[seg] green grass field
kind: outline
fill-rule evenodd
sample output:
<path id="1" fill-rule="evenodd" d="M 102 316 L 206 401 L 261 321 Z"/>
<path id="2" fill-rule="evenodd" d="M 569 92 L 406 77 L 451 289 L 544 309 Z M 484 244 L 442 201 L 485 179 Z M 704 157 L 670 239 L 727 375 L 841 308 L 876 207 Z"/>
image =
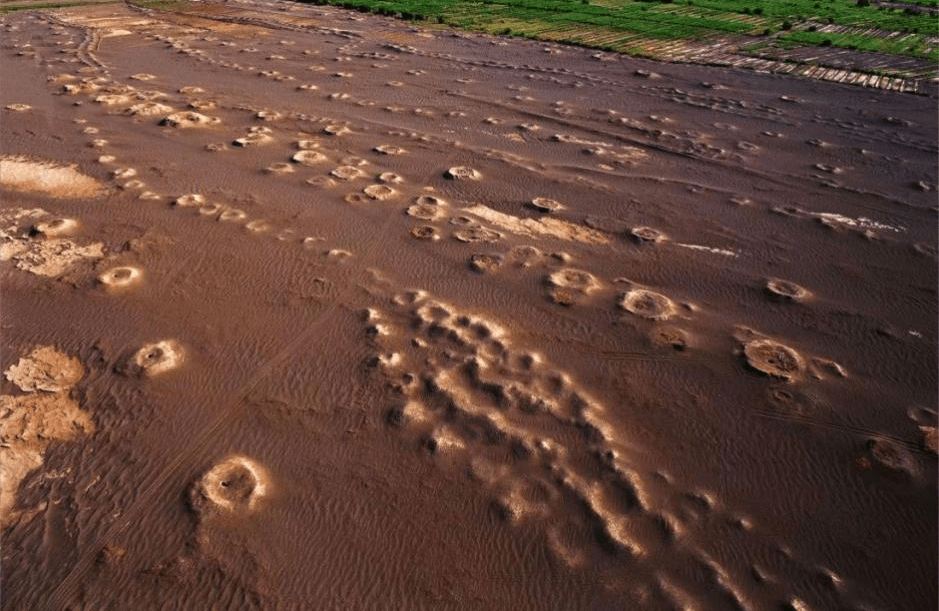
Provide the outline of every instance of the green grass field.
<path id="1" fill-rule="evenodd" d="M 939 60 L 936 44 L 930 44 L 927 38 L 939 35 L 939 17 L 934 13 L 874 6 L 842 0 L 541 0 L 307 0 L 317 4 L 327 4 L 355 10 L 497 34 L 575 43 L 613 51 L 642 53 L 650 41 L 698 40 L 730 40 L 775 36 L 783 47 L 820 45 Z M 814 30 L 829 25 L 844 26 L 868 31 L 862 32 L 823 34 Z M 934 6 L 937 0 L 916 0 L 921 5 Z M 885 38 L 895 31 L 903 35 Z"/>

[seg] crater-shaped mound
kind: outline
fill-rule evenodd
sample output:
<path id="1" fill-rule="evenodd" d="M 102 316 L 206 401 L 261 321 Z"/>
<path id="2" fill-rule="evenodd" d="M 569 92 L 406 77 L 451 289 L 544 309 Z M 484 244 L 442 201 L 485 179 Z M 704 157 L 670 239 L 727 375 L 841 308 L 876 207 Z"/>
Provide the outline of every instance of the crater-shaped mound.
<path id="1" fill-rule="evenodd" d="M 776 278 L 769 278 L 766 283 L 766 291 L 775 297 L 787 300 L 800 301 L 804 300 L 810 296 L 810 292 L 806 289 L 792 282 Z"/>
<path id="2" fill-rule="evenodd" d="M 139 375 L 153 376 L 161 374 L 176 368 L 184 361 L 184 350 L 175 340 L 164 340 L 145 345 L 136 352 L 131 359 L 130 371 Z"/>
<path id="3" fill-rule="evenodd" d="M 269 478 L 264 468 L 256 462 L 244 456 L 232 456 L 217 464 L 200 479 L 197 486 L 196 505 L 200 508 L 210 507 L 217 510 L 236 513 L 247 513 L 257 509 L 259 503 L 269 492 Z"/>
<path id="4" fill-rule="evenodd" d="M 481 173 L 474 169 L 466 166 L 455 166 L 448 169 L 444 174 L 445 177 L 454 180 L 480 180 L 482 177 Z"/>
<path id="5" fill-rule="evenodd" d="M 788 380 L 796 378 L 804 370 L 804 362 L 801 356 L 794 349 L 769 339 L 758 339 L 745 343 L 744 348 L 744 355 L 749 366 L 757 371 L 770 376 Z"/>
<path id="6" fill-rule="evenodd" d="M 529 203 L 529 207 L 533 208 L 538 211 L 547 213 L 561 211 L 566 207 L 558 201 L 544 197 L 535 197 Z"/>
<path id="7" fill-rule="evenodd" d="M 640 243 L 650 242 L 654 243 L 662 241 L 664 238 L 664 234 L 659 230 L 649 227 L 641 226 L 631 229 L 630 233 L 635 240 Z"/>
<path id="8" fill-rule="evenodd" d="M 98 281 L 109 289 L 116 290 L 125 288 L 135 285 L 142 277 L 142 270 L 133 266 L 120 266 L 109 269 L 98 276 Z"/>
<path id="9" fill-rule="evenodd" d="M 634 289 L 629 291 L 622 297 L 620 305 L 623 309 L 637 316 L 652 320 L 666 320 L 672 317 L 676 311 L 675 304 L 667 297 L 659 293 L 645 289 Z"/>
<path id="10" fill-rule="evenodd" d="M 204 127 L 220 123 L 220 119 L 201 114 L 193 111 L 182 111 L 167 115 L 160 121 L 160 125 L 179 128 Z"/>
<path id="11" fill-rule="evenodd" d="M 36 223 L 33 228 L 33 233 L 49 238 L 58 238 L 72 235 L 78 231 L 79 223 L 77 220 L 68 218 L 58 218 L 53 220 Z"/>
<path id="12" fill-rule="evenodd" d="M 323 154 L 317 151 L 311 150 L 302 150 L 293 155 L 292 161 L 307 166 L 311 166 L 322 163 L 329 159 Z"/>

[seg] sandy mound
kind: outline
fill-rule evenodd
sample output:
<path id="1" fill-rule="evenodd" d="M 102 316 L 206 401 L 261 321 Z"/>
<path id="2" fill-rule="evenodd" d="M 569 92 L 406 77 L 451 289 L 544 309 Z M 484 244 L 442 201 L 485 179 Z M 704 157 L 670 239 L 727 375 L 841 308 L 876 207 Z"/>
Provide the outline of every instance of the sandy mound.
<path id="1" fill-rule="evenodd" d="M 639 227 L 633 228 L 630 232 L 634 239 L 640 243 L 649 242 L 658 242 L 664 239 L 664 235 L 660 231 L 653 228 L 641 226 L 643 227 Z"/>
<path id="2" fill-rule="evenodd" d="M 108 270 L 98 276 L 98 281 L 111 290 L 118 290 L 132 286 L 138 282 L 142 276 L 142 271 L 138 268 L 131 266 L 120 266 Z"/>
<path id="3" fill-rule="evenodd" d="M 91 432 L 94 427 L 89 417 L 68 394 L 69 389 L 83 377 L 83 369 L 78 360 L 61 353 L 50 347 L 39 347 L 5 372 L 5 376 L 28 394 L 21 396 L 0 395 L 0 526 L 6 526 L 18 513 L 11 511 L 15 502 L 17 488 L 27 474 L 42 464 L 44 451 L 52 441 L 69 439 L 82 432 Z"/>
<path id="4" fill-rule="evenodd" d="M 62 218 L 61 218 L 36 223 L 33 227 L 34 232 L 47 238 L 56 238 L 71 235 L 77 232 L 79 225 L 78 221 L 74 219 Z"/>
<path id="5" fill-rule="evenodd" d="M 416 239 L 434 241 L 439 240 L 440 237 L 435 227 L 428 225 L 413 227 L 410 232 L 410 235 Z"/>
<path id="6" fill-rule="evenodd" d="M 200 510 L 209 507 L 227 512 L 246 513 L 257 509 L 259 503 L 269 492 L 269 478 L 264 468 L 253 460 L 240 456 L 232 456 L 218 464 L 205 474 L 198 483 L 194 503 Z"/>
<path id="7" fill-rule="evenodd" d="M 766 284 L 766 289 L 772 296 L 788 300 L 801 301 L 811 296 L 808 290 L 794 283 L 788 281 L 775 278 L 770 278 Z"/>
<path id="8" fill-rule="evenodd" d="M 165 115 L 173 110 L 170 106 L 156 102 L 151 101 L 137 104 L 130 106 L 125 112 L 130 115 L 139 116 L 148 116 Z"/>
<path id="9" fill-rule="evenodd" d="M 563 210 L 565 206 L 555 200 L 543 197 L 535 197 L 529 203 L 530 207 L 542 212 L 548 213 Z"/>
<path id="10" fill-rule="evenodd" d="M 145 345 L 136 352 L 131 359 L 128 369 L 131 373 L 139 375 L 154 376 L 174 369 L 180 365 L 184 359 L 184 351 L 178 343 L 172 340 L 165 340 L 151 344 Z"/>
<path id="11" fill-rule="evenodd" d="M 911 451 L 902 444 L 892 439 L 881 437 L 869 439 L 867 446 L 872 456 L 878 464 L 892 471 L 905 473 L 909 475 L 915 475 L 918 470 L 915 458 Z"/>
<path id="12" fill-rule="evenodd" d="M 502 264 L 504 258 L 500 255 L 479 254 L 475 254 L 470 257 L 469 264 L 470 269 L 478 273 L 491 273 L 497 271 Z"/>
<path id="13" fill-rule="evenodd" d="M 554 303 L 564 306 L 570 306 L 580 302 L 584 298 L 601 287 L 599 280 L 592 274 L 586 271 L 570 268 L 565 268 L 550 274 L 546 280 L 546 284 L 550 287 L 548 295 Z"/>
<path id="14" fill-rule="evenodd" d="M 398 193 L 394 189 L 385 185 L 370 185 L 362 191 L 369 197 L 376 200 L 386 200 L 393 197 Z"/>
<path id="15" fill-rule="evenodd" d="M 45 161 L 30 160 L 22 157 L 6 156 L 0 158 L 0 186 L 26 192 L 37 192 L 60 198 L 72 198 L 96 196 L 102 192 L 103 186 L 96 180 L 79 172 L 74 166 L 64 166 Z"/>

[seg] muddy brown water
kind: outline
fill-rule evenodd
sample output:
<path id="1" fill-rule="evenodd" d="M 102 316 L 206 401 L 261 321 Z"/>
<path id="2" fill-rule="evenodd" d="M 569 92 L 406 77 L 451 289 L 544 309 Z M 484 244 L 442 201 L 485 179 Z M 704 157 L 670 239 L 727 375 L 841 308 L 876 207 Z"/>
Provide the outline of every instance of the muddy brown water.
<path id="1" fill-rule="evenodd" d="M 928 609 L 937 603 L 936 457 L 926 442 L 937 421 L 936 95 L 913 96 L 735 70 L 594 57 L 588 50 L 435 30 L 323 7 L 249 1 L 198 4 L 198 15 L 159 13 L 112 5 L 3 15 L 0 114 L 3 159 L 51 177 L 74 171 L 101 184 L 101 194 L 2 177 L 2 371 L 42 345 L 80 359 L 85 376 L 67 392 L 94 424 L 43 446 L 41 465 L 22 476 L 2 537 L 3 609 L 674 609 Z M 4 395 L 26 393 L 4 378 Z M 637 307 L 625 295 L 655 295 Z"/>

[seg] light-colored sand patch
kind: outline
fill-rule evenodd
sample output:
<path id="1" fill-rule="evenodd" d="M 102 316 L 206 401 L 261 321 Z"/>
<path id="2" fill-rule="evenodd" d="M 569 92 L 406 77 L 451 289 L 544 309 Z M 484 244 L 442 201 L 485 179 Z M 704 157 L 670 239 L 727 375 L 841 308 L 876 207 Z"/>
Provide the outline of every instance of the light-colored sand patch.
<path id="1" fill-rule="evenodd" d="M 539 219 L 521 218 L 494 210 L 483 205 L 479 204 L 462 210 L 466 213 L 471 214 L 509 232 L 529 237 L 547 237 L 592 244 L 607 244 L 610 240 L 607 235 L 597 230 L 562 220 L 548 217 Z"/>
<path id="2" fill-rule="evenodd" d="M 89 433 L 95 430 L 90 418 L 69 395 L 69 389 L 83 377 L 83 369 L 78 361 L 50 347 L 39 347 L 8 370 L 4 375 L 29 394 L 20 396 L 0 395 L 0 527 L 8 524 L 20 514 L 12 510 L 16 500 L 16 493 L 20 483 L 29 472 L 42 465 L 44 452 L 51 442 L 70 439 L 81 433 Z"/>
<path id="3" fill-rule="evenodd" d="M 84 374 L 81 363 L 76 359 L 61 353 L 51 346 L 42 346 L 36 348 L 28 355 L 22 358 L 5 372 L 5 377 L 24 392 L 46 391 L 56 393 L 70 388 L 80 380 Z"/>
<path id="4" fill-rule="evenodd" d="M 59 198 L 74 198 L 98 196 L 103 190 L 103 185 L 98 181 L 78 171 L 75 166 L 65 166 L 46 161 L 39 161 L 17 156 L 2 156 L 0 160 L 0 186 L 26 192 L 36 192 Z"/>

